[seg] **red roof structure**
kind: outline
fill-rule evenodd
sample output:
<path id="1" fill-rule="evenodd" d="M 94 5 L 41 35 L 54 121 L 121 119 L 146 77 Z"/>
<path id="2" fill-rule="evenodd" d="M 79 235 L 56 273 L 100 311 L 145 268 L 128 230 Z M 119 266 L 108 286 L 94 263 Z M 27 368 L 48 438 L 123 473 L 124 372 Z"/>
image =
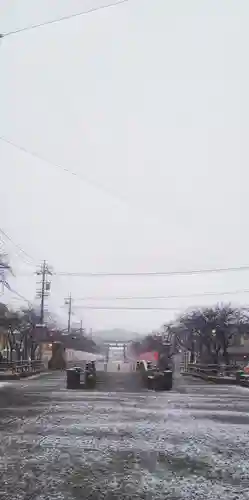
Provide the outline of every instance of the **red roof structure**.
<path id="1" fill-rule="evenodd" d="M 158 360 L 158 352 L 156 351 L 152 351 L 143 353 L 139 356 L 139 360 L 141 360 L 153 362 L 157 362 Z"/>

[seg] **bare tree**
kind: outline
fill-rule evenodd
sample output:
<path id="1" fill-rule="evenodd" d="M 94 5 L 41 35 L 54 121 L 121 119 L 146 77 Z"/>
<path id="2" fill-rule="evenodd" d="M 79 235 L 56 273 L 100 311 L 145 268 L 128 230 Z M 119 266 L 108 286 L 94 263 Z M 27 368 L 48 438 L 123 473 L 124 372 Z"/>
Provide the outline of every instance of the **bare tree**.
<path id="1" fill-rule="evenodd" d="M 229 356 L 228 349 L 233 343 L 236 337 L 240 336 L 246 330 L 249 325 L 249 317 L 248 313 L 245 309 L 235 308 L 230 305 L 216 305 L 213 307 L 206 307 L 197 309 L 185 314 L 178 318 L 179 332 L 179 336 L 183 346 L 191 352 L 191 362 L 197 357 L 205 362 L 218 364 L 219 360 L 222 358 L 225 364 L 229 364 Z"/>
<path id="2" fill-rule="evenodd" d="M 20 325 L 22 345 L 23 345 L 23 349 L 26 358 L 30 357 L 32 361 L 36 359 L 37 352 L 39 345 L 36 339 L 35 333 L 36 331 L 36 326 L 39 322 L 40 317 L 38 312 L 34 308 L 30 307 L 31 308 L 23 308 L 20 312 L 21 323 Z"/>
<path id="3" fill-rule="evenodd" d="M 6 339 L 7 355 L 7 359 L 11 362 L 13 359 L 13 352 L 18 350 L 18 344 L 17 340 L 19 329 L 20 324 L 20 320 L 19 315 L 15 311 L 9 310 L 7 306 L 1 303 L 0 312 L 0 325 L 3 333 Z"/>

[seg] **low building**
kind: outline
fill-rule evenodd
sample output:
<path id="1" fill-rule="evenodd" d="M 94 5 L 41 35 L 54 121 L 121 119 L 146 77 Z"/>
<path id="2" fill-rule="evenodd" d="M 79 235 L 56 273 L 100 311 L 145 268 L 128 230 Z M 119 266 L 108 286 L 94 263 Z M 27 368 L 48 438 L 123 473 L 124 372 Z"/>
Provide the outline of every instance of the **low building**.
<path id="1" fill-rule="evenodd" d="M 1 353 L 8 348 L 8 340 L 6 334 L 6 332 L 2 329 L 0 327 L 0 351 Z"/>
<path id="2" fill-rule="evenodd" d="M 52 356 L 52 343 L 45 343 L 43 344 L 42 345 L 42 354 L 41 358 L 46 367 L 48 366 L 48 363 Z"/>
<path id="3" fill-rule="evenodd" d="M 231 362 L 247 364 L 249 361 L 249 342 L 248 335 L 241 335 L 237 340 L 237 341 L 234 345 L 229 347 L 228 350 L 229 358 Z"/>

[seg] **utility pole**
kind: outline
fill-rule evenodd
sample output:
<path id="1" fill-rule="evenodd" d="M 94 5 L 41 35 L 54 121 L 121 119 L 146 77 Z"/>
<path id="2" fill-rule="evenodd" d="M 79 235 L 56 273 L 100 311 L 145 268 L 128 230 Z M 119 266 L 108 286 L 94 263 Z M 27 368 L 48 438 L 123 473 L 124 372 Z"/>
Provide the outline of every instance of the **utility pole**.
<path id="1" fill-rule="evenodd" d="M 45 299 L 49 294 L 51 286 L 51 282 L 52 281 L 48 280 L 48 276 L 52 276 L 52 273 L 47 264 L 45 260 L 44 259 L 43 263 L 36 273 L 39 276 L 41 276 L 41 282 L 39 282 L 40 287 L 37 291 L 37 297 L 41 299 L 40 310 L 40 325 L 44 325 L 44 307 Z"/>
<path id="2" fill-rule="evenodd" d="M 36 295 L 37 298 L 40 298 L 41 301 L 40 306 L 40 312 L 39 325 L 35 325 L 44 328 L 44 311 L 45 299 L 49 294 L 51 286 L 51 280 L 48 279 L 48 276 L 52 276 L 52 273 L 45 259 L 40 267 L 36 272 L 37 276 L 41 276 L 41 280 L 38 284 L 38 287 Z M 35 356 L 41 360 L 42 358 L 42 346 L 41 342 L 38 342 L 39 347 L 38 350 L 38 354 L 35 355 L 36 343 L 32 342 L 31 351 L 31 360 Z"/>
<path id="3" fill-rule="evenodd" d="M 2 285 L 2 290 L 1 295 L 4 294 L 4 290 L 6 286 L 8 289 L 8 283 L 6 279 L 6 273 L 11 273 L 13 276 L 13 272 L 9 264 L 8 263 L 8 257 L 6 253 L 2 253 L 0 250 L 0 282 Z M 2 246 L 1 243 L 0 241 L 0 245 Z"/>
<path id="4" fill-rule="evenodd" d="M 72 308 L 72 297 L 70 292 L 68 299 L 67 297 L 65 300 L 65 305 L 68 305 L 68 326 L 67 330 L 68 334 L 70 333 L 71 329 L 71 324 Z"/>

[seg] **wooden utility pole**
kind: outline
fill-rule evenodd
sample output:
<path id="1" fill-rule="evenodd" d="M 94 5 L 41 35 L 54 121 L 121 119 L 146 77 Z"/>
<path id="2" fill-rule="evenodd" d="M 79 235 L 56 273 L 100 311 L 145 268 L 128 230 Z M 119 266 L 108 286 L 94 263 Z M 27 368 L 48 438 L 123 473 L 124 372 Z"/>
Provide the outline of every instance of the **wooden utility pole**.
<path id="1" fill-rule="evenodd" d="M 39 282 L 40 287 L 37 291 L 37 297 L 41 298 L 40 311 L 40 325 L 44 325 L 44 307 L 45 299 L 49 294 L 49 293 L 51 286 L 51 282 L 52 281 L 48 280 L 48 276 L 52 276 L 52 273 L 47 264 L 45 260 L 44 260 L 42 265 L 41 266 L 38 270 L 36 274 L 41 277 L 41 282 Z"/>
<path id="2" fill-rule="evenodd" d="M 0 282 L 2 285 L 2 290 L 1 294 L 4 294 L 4 291 L 5 287 L 8 288 L 8 283 L 6 280 L 6 273 L 11 273 L 13 276 L 13 272 L 9 264 L 8 263 L 8 257 L 6 253 L 4 253 L 0 252 Z M 1 247 L 2 246 L 1 244 L 1 240 L 0 243 Z"/>
<path id="3" fill-rule="evenodd" d="M 67 297 L 65 300 L 65 305 L 68 305 L 68 326 L 67 330 L 68 334 L 70 333 L 71 329 L 71 324 L 72 308 L 72 297 L 70 292 L 68 299 Z"/>

